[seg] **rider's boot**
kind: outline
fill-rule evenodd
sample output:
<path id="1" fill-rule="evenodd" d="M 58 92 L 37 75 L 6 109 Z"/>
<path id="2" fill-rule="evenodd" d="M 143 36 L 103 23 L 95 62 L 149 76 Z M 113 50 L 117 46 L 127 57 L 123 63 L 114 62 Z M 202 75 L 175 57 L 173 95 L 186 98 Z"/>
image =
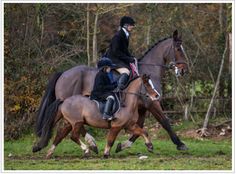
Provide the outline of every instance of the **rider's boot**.
<path id="1" fill-rule="evenodd" d="M 121 75 L 118 81 L 118 88 L 119 90 L 123 90 L 125 87 L 128 81 L 129 77 L 129 75 L 125 73 L 121 74 Z"/>
<path id="2" fill-rule="evenodd" d="M 113 115 L 111 114 L 114 102 L 114 100 L 110 97 L 108 97 L 106 102 L 103 115 L 103 119 L 108 120 L 112 120 L 113 119 Z"/>

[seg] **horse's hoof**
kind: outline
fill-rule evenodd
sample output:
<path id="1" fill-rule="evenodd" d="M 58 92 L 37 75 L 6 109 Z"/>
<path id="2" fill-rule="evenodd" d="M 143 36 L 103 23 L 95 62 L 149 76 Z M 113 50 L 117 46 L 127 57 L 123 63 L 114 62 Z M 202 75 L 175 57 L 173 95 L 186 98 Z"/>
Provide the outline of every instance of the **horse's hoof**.
<path id="1" fill-rule="evenodd" d="M 50 159 L 52 157 L 53 153 L 49 153 L 46 155 L 46 159 Z"/>
<path id="2" fill-rule="evenodd" d="M 32 152 L 34 153 L 40 151 L 41 149 L 39 146 L 35 145 L 34 147 L 33 145 Z"/>
<path id="3" fill-rule="evenodd" d="M 109 155 L 108 154 L 104 154 L 103 157 L 104 159 L 108 159 Z"/>
<path id="4" fill-rule="evenodd" d="M 97 154 L 98 154 L 98 150 L 97 146 L 89 146 L 89 149 L 96 153 Z"/>
<path id="5" fill-rule="evenodd" d="M 184 151 L 188 150 L 188 147 L 184 144 L 177 146 L 177 150 Z"/>
<path id="6" fill-rule="evenodd" d="M 119 143 L 118 142 L 117 147 L 115 152 L 117 153 L 121 151 L 122 150 L 121 145 L 121 143 Z"/>
<path id="7" fill-rule="evenodd" d="M 153 153 L 153 147 L 152 143 L 145 143 L 145 145 L 146 145 L 149 152 Z"/>
<path id="8" fill-rule="evenodd" d="M 45 159 L 51 159 L 52 155 L 46 155 Z"/>
<path id="9" fill-rule="evenodd" d="M 90 153 L 88 152 L 86 153 L 84 153 L 83 157 L 84 159 L 88 159 L 90 157 Z"/>

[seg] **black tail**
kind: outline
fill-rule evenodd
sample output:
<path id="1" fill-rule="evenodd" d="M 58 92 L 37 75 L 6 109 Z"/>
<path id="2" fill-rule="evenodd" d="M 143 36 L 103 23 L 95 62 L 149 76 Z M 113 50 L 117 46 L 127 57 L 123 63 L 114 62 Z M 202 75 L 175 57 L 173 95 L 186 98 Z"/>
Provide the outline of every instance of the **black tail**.
<path id="1" fill-rule="evenodd" d="M 55 91 L 55 86 L 58 79 L 61 76 L 62 72 L 58 72 L 60 73 L 55 73 L 49 81 L 49 82 L 46 89 L 45 93 L 41 102 L 40 105 L 37 115 L 36 126 L 36 135 L 39 137 L 41 137 L 43 124 L 45 117 L 45 112 L 50 105 L 56 100 Z"/>
<path id="2" fill-rule="evenodd" d="M 43 119 L 42 126 L 43 126 L 41 130 L 41 136 L 39 142 L 34 146 L 32 151 L 35 152 L 39 151 L 43 148 L 47 146 L 52 134 L 52 130 L 54 123 L 55 118 L 57 114 L 58 108 L 61 103 L 63 103 L 64 102 L 58 99 L 57 99 L 48 107 L 45 113 L 45 118 Z"/>

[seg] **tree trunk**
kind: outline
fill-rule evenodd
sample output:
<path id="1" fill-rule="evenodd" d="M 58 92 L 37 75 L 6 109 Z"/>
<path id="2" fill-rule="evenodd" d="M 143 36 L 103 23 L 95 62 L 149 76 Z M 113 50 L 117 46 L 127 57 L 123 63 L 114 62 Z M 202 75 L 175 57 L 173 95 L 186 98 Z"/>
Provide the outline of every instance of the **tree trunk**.
<path id="1" fill-rule="evenodd" d="M 89 19 L 90 15 L 89 8 L 89 2 L 87 5 L 87 55 L 88 65 L 89 67 L 91 62 L 90 57 L 90 45 L 89 47 L 90 43 L 90 33 L 89 26 L 90 20 Z"/>
<path id="2" fill-rule="evenodd" d="M 189 120 L 189 106 L 190 105 L 186 104 L 184 106 L 184 120 L 187 121 Z"/>
<path id="3" fill-rule="evenodd" d="M 98 9 L 95 15 L 94 29 L 93 36 L 93 63 L 95 64 L 97 60 L 97 29 L 98 17 L 99 13 L 98 15 Z"/>
<path id="4" fill-rule="evenodd" d="M 207 133 L 207 128 L 210 116 L 210 112 L 214 102 L 214 97 L 215 99 L 216 94 L 220 81 L 220 79 L 222 72 L 223 67 L 226 54 L 228 47 L 228 41 L 226 37 L 225 47 L 222 58 L 220 68 L 216 82 L 212 97 L 209 105 L 208 108 L 202 128 L 197 130 L 197 133 L 199 133 L 201 137 L 205 137 L 209 135 L 208 131 Z"/>
<path id="5" fill-rule="evenodd" d="M 44 16 L 42 16 L 42 17 L 41 21 L 42 19 L 41 24 L 41 32 L 40 45 L 40 50 L 42 47 L 42 45 L 44 33 Z"/>
<path id="6" fill-rule="evenodd" d="M 224 51 L 221 62 L 220 68 L 217 79 L 213 93 L 209 106 L 207 111 L 203 125 L 203 129 L 206 129 L 209 121 L 210 113 L 214 100 L 220 81 L 220 78 L 221 76 L 224 63 L 226 52 L 228 47 L 228 43 L 226 38 L 226 43 Z"/>
<path id="7" fill-rule="evenodd" d="M 229 68 L 229 74 L 232 74 L 232 33 L 229 33 L 228 36 L 228 41 L 229 55 L 229 65 L 228 70 Z"/>
<path id="8" fill-rule="evenodd" d="M 228 49 L 229 47 L 229 65 L 228 70 L 229 68 L 228 81 L 228 91 L 227 89 L 228 95 L 226 96 L 231 97 L 232 95 L 231 83 L 232 81 L 232 33 L 229 33 L 228 36 L 229 40 L 228 38 L 228 45 L 229 43 Z"/>
<path id="9" fill-rule="evenodd" d="M 219 16 L 220 32 L 223 37 L 224 35 L 225 41 L 227 37 L 226 28 L 226 12 L 225 8 L 226 8 L 225 4 L 221 3 L 220 5 L 219 12 Z M 227 72 L 225 72 L 225 67 L 223 67 L 223 73 L 222 73 L 224 76 L 220 82 L 219 84 L 219 88 L 218 93 L 219 91 L 219 97 L 223 97 L 222 98 L 225 96 L 224 91 L 226 87 L 225 83 L 227 76 Z M 224 109 L 220 106 L 222 106 L 222 102 L 220 99 L 217 104 L 217 106 L 219 109 L 218 111 L 222 112 L 223 110 Z"/>
<path id="10" fill-rule="evenodd" d="M 223 5 L 224 4 L 220 3 L 219 14 L 219 21 L 220 29 L 220 33 L 223 33 Z"/>
<path id="11" fill-rule="evenodd" d="M 149 15 L 147 27 L 147 31 L 146 40 L 147 48 L 148 48 L 150 44 L 150 40 L 151 26 L 151 12 Z"/>

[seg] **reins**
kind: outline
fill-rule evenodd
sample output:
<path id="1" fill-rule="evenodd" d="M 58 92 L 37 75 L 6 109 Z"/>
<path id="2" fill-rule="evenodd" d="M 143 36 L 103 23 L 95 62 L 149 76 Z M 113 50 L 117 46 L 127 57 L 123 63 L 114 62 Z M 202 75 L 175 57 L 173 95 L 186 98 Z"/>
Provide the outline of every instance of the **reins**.
<path id="1" fill-rule="evenodd" d="M 135 95 L 139 97 L 141 97 L 145 96 L 143 97 L 148 96 L 146 93 L 142 93 L 140 89 L 139 93 L 130 92 L 120 91 L 115 93 L 119 93 L 127 94 L 131 95 Z"/>
<path id="2" fill-rule="evenodd" d="M 162 67 L 168 69 L 170 69 L 170 65 L 159 64 L 155 64 L 145 63 L 140 62 L 137 64 L 142 65 L 155 66 Z"/>
<path id="3" fill-rule="evenodd" d="M 138 93 L 128 92 L 123 91 L 119 91 L 119 93 L 121 93 L 133 95 L 140 96 L 144 96 L 145 94 L 140 93 L 142 92 Z"/>

